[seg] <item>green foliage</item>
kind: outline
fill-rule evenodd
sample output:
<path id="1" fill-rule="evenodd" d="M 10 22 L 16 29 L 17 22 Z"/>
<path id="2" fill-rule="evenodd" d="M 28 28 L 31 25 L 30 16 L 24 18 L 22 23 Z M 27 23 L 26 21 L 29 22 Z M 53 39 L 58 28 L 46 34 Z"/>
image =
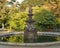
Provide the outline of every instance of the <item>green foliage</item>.
<path id="1" fill-rule="evenodd" d="M 29 7 L 29 5 L 36 6 L 40 6 L 44 4 L 46 0 L 40 0 L 42 1 L 38 0 L 32 0 L 34 1 L 30 0 L 25 0 L 22 2 L 28 4 Z"/>
<path id="2" fill-rule="evenodd" d="M 28 16 L 24 13 L 20 12 L 19 17 L 18 17 L 16 21 L 15 19 L 16 26 L 16 30 L 24 30 L 25 24 L 26 24 L 25 21 L 27 17 Z M 18 25 L 17 26 L 17 24 L 18 24 Z"/>
<path id="3" fill-rule="evenodd" d="M 20 5 L 20 9 L 21 11 L 25 11 L 25 9 L 31 5 L 34 7 L 35 6 L 39 6 L 40 7 L 45 4 L 46 0 L 40 0 L 42 1 L 38 0 L 32 0 L 34 1 L 30 0 L 24 0 Z"/>
<path id="4" fill-rule="evenodd" d="M 20 12 L 16 14 L 11 16 L 10 17 L 7 22 L 7 25 L 9 24 L 10 28 L 18 31 L 19 30 L 24 30 L 25 22 L 26 18 L 26 14 L 22 12 Z M 7 26 L 7 27 L 8 27 L 9 26 Z"/>
<path id="5" fill-rule="evenodd" d="M 24 41 L 24 36 L 12 36 L 6 41 L 11 42 L 23 43 Z"/>
<path id="6" fill-rule="evenodd" d="M 6 17 L 6 0 L 0 0 L 0 24 L 4 23 L 6 21 L 4 21 Z M 1 25 L 0 25 L 0 26 L 4 27 Z"/>
<path id="7" fill-rule="evenodd" d="M 24 36 L 22 35 L 18 35 L 16 36 L 15 34 L 14 36 L 6 37 L 4 37 L 0 38 L 0 41 L 7 42 L 11 42 L 20 43 L 24 43 Z"/>
<path id="8" fill-rule="evenodd" d="M 5 37 L 0 38 L 0 41 L 7 42 L 20 43 L 24 43 L 24 36 L 22 35 L 13 35 L 15 36 Z M 51 42 L 56 41 L 60 41 L 60 40 L 59 36 L 57 39 L 57 37 L 47 36 L 38 36 L 37 38 L 37 42 Z"/>
<path id="9" fill-rule="evenodd" d="M 50 26 L 52 26 L 52 28 L 55 28 L 56 25 L 56 19 L 55 16 L 50 12 L 50 10 L 47 9 L 44 9 L 42 7 L 46 3 L 47 0 L 42 0 L 40 1 L 40 0 L 33 0 L 33 3 L 32 0 L 25 0 L 20 4 L 20 7 L 16 7 L 16 5 L 13 4 L 11 4 L 12 5 L 12 7 L 10 7 L 9 8 L 6 6 L 7 4 L 6 2 L 4 2 L 4 0 L 1 0 L 2 1 L 0 9 L 1 11 L 3 11 L 3 13 L 2 12 L 0 12 L 0 15 L 2 18 L 0 18 L 0 28 L 3 21 L 4 22 L 5 28 L 9 29 L 9 30 L 13 30 L 13 31 L 21 31 L 24 30 L 24 28 L 26 23 L 25 23 L 25 21 L 27 17 L 27 14 L 26 14 L 27 12 L 25 11 L 26 8 L 29 7 L 29 5 L 31 5 L 36 7 L 36 6 L 40 6 L 39 9 L 37 9 L 38 10 L 38 12 L 36 11 L 36 13 L 34 14 L 35 17 L 34 18 L 35 21 L 37 21 L 35 23 L 38 30 L 43 30 L 48 27 L 45 26 L 45 24 L 50 24 Z M 15 0 L 11 0 L 11 2 L 14 2 Z M 21 10 L 24 10 L 23 12 Z M 35 12 L 34 10 L 33 12 Z M 22 9 L 20 10 L 20 9 Z M 41 7 L 41 8 L 40 7 Z M 34 8 L 35 9 L 35 8 Z M 42 9 L 41 8 L 42 8 Z"/>
<path id="10" fill-rule="evenodd" d="M 57 41 L 60 41 L 60 37 L 58 37 L 60 36 L 56 37 Z"/>
<path id="11" fill-rule="evenodd" d="M 53 28 L 57 27 L 56 26 L 56 22 L 57 24 L 55 16 L 48 10 L 43 8 L 44 9 L 41 9 L 37 12 L 34 14 L 34 19 L 36 22 L 35 21 L 36 27 L 40 30 L 48 29 L 47 28 L 48 24 L 49 25 Z"/>
<path id="12" fill-rule="evenodd" d="M 7 38 L 6 37 L 2 37 L 1 39 L 0 37 L 0 41 L 7 42 Z"/>
<path id="13" fill-rule="evenodd" d="M 12 0 L 10 1 L 15 2 L 17 0 Z"/>

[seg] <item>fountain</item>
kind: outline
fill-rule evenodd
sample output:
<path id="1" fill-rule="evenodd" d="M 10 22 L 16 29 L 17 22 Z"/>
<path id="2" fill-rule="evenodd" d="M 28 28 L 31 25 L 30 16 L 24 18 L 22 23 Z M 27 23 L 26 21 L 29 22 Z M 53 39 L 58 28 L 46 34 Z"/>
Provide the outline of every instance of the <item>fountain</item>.
<path id="1" fill-rule="evenodd" d="M 32 18 L 33 14 L 32 13 L 32 6 L 30 6 L 29 9 L 29 14 L 28 15 L 29 17 L 26 22 L 27 24 L 26 28 L 25 26 L 24 37 L 24 42 L 27 43 L 33 43 L 37 42 L 37 31 L 35 27 L 33 26 L 34 20 Z"/>

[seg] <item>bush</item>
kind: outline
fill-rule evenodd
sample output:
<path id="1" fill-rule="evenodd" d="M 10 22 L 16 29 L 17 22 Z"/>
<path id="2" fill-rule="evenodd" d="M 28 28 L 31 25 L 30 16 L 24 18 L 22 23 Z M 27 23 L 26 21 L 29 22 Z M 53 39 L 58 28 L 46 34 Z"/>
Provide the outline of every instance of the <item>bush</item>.
<path id="1" fill-rule="evenodd" d="M 37 29 L 41 31 L 46 31 L 44 30 L 48 29 L 48 25 L 50 29 L 50 25 L 51 27 L 51 28 L 55 29 L 56 27 L 56 23 L 57 25 L 56 17 L 51 13 L 52 12 L 46 9 L 40 9 L 39 11 L 34 14 L 35 25 Z"/>

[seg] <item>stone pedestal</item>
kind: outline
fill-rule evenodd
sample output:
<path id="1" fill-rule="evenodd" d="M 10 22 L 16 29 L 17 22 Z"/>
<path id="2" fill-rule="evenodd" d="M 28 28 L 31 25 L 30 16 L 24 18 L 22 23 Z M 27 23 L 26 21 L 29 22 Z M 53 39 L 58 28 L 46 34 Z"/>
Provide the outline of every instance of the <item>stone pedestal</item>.
<path id="1" fill-rule="evenodd" d="M 36 43 L 37 41 L 37 30 L 35 29 L 30 31 L 26 28 L 28 30 L 25 30 L 24 35 L 24 42 L 27 43 Z"/>

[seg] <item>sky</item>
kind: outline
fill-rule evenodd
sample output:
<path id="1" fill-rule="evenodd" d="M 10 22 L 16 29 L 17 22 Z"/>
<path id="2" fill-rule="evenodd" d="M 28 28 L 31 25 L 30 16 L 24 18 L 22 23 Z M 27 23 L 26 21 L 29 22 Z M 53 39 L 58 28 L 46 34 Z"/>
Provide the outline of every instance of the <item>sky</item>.
<path id="1" fill-rule="evenodd" d="M 20 3 L 24 0 L 16 0 L 16 3 L 18 1 Z M 6 5 L 9 7 L 11 7 L 11 5 Z M 6 0 L 10 2 L 12 0 Z"/>
<path id="2" fill-rule="evenodd" d="M 24 0 L 15 0 L 18 1 L 20 3 Z M 9 1 L 11 0 L 6 0 Z"/>
<path id="3" fill-rule="evenodd" d="M 16 0 L 19 1 L 20 3 L 24 0 Z"/>

